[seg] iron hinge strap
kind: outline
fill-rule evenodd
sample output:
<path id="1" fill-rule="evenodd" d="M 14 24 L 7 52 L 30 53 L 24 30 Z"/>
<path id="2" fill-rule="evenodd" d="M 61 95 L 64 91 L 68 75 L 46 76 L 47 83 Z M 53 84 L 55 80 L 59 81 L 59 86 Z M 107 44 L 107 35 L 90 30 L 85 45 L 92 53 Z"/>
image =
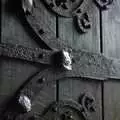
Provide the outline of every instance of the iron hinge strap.
<path id="1" fill-rule="evenodd" d="M 30 48 L 24 47 L 20 45 L 6 44 L 0 44 L 0 57 L 5 57 L 17 59 L 23 60 L 34 63 L 50 65 L 52 68 L 59 71 L 59 74 L 55 71 L 56 73 L 55 74 L 60 75 L 64 70 L 65 72 L 65 74 L 69 74 L 72 77 L 83 77 L 92 78 L 100 80 L 106 80 L 109 78 L 111 78 L 120 79 L 120 64 L 119 60 L 112 60 L 108 59 L 102 55 L 88 52 L 79 50 L 79 51 L 72 50 L 70 53 L 72 61 L 71 65 L 72 67 L 72 69 L 67 71 L 60 66 L 59 65 L 63 64 L 58 62 L 63 62 L 61 56 L 59 55 L 60 51 L 56 50 L 57 51 L 52 51 L 39 48 Z M 57 64 L 56 62 L 57 60 Z"/>
<path id="2" fill-rule="evenodd" d="M 20 45 L 6 44 L 0 44 L 0 57 L 5 57 L 17 59 L 22 60 L 24 60 L 29 62 L 41 64 L 45 64 L 50 65 L 52 61 L 51 58 L 54 53 L 53 51 L 49 51 L 44 49 L 38 48 L 28 48 Z"/>
<path id="3" fill-rule="evenodd" d="M 66 71 L 55 68 L 51 68 L 53 67 L 46 69 L 37 73 L 24 87 L 21 91 L 20 89 L 20 94 L 26 94 L 24 95 L 29 96 L 30 99 L 33 100 L 35 94 L 36 96 L 44 85 L 56 83 L 57 80 L 63 80 L 65 78 L 74 78 L 78 79 L 82 78 L 84 80 L 104 80 L 113 79 L 117 79 L 117 77 L 111 75 L 111 77 L 109 73 L 109 75 L 104 75 L 104 77 L 101 73 L 101 76 L 96 76 L 98 75 L 94 76 L 95 75 L 91 76 L 86 74 L 87 75 L 83 74 L 82 76 L 82 72 L 78 71 L 79 70 Z"/>

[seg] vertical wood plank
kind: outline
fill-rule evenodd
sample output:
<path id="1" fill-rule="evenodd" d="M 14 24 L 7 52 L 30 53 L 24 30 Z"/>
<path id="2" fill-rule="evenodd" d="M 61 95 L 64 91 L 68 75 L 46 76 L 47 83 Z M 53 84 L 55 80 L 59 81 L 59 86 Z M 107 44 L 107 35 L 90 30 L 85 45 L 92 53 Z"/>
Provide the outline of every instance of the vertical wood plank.
<path id="1" fill-rule="evenodd" d="M 119 85 L 120 87 L 120 82 L 118 81 L 113 80 L 111 81 L 105 82 L 104 85 L 104 119 L 106 120 L 110 119 L 108 120 L 120 120 L 120 113 L 119 115 L 120 107 L 120 95 L 119 93 L 120 89 Z"/>
<path id="2" fill-rule="evenodd" d="M 119 33 L 120 29 L 120 1 L 118 0 L 114 0 L 113 5 L 112 3 L 111 8 L 106 11 L 102 12 L 103 24 L 102 23 L 103 31 L 103 49 L 105 56 L 116 58 L 120 58 L 120 51 L 119 53 L 120 47 L 119 48 L 120 44 L 120 39 L 119 41 L 120 35 Z"/>
<path id="3" fill-rule="evenodd" d="M 89 14 L 91 18 L 92 26 L 91 30 L 88 33 L 84 34 L 79 34 L 76 30 L 76 29 L 73 24 L 73 19 L 71 18 L 63 18 L 59 17 L 58 22 L 58 33 L 60 37 L 64 40 L 66 40 L 67 43 L 72 45 L 74 47 L 72 48 L 83 49 L 92 52 L 99 53 L 100 51 L 100 30 L 99 25 L 100 27 L 99 15 L 99 11 L 91 1 L 91 4 L 89 4 Z M 88 119 L 93 120 L 101 120 L 102 118 L 101 107 L 101 84 L 100 82 L 90 81 L 84 80 L 78 79 L 80 80 L 72 79 L 66 79 L 64 80 L 59 82 L 59 99 L 62 100 L 67 99 L 71 99 L 77 101 L 78 98 L 81 93 L 88 92 L 94 96 L 96 100 L 97 108 L 97 109 L 96 113 L 92 114 L 90 118 Z"/>
<path id="4" fill-rule="evenodd" d="M 103 40 L 103 54 L 108 57 L 116 58 L 120 58 L 120 40 L 119 41 L 120 35 L 120 4 L 120 0 L 114 0 L 113 4 L 112 4 L 110 9 L 107 11 L 102 12 L 102 22 Z M 103 88 L 104 86 L 104 119 L 107 120 L 120 120 L 120 113 L 119 115 L 120 107 L 120 93 L 119 95 L 120 87 L 120 82 L 112 80 L 110 81 L 105 82 Z"/>
<path id="5" fill-rule="evenodd" d="M 63 80 L 61 83 L 60 81 L 59 91 L 60 89 L 59 94 L 59 99 L 62 100 L 73 100 L 78 102 L 79 100 L 80 95 L 85 93 L 88 94 L 92 95 L 95 99 L 96 105 L 96 112 L 90 113 L 89 118 L 89 120 L 102 120 L 101 105 L 101 83 L 97 81 L 97 82 L 93 80 L 89 81 L 84 79 L 85 80 L 79 79 L 67 79 Z"/>
<path id="6" fill-rule="evenodd" d="M 22 83 L 33 73 L 38 69 L 33 66 L 34 65 L 30 65 L 25 62 L 16 62 L 15 60 L 11 60 L 7 59 L 5 60 L 1 59 L 1 65 L 0 80 L 0 93 L 3 94 L 9 94 L 14 93 L 21 83 Z M 7 9 L 9 0 L 2 0 L 2 21 L 1 19 L 2 24 L 1 39 L 1 43 L 7 43 L 18 44 L 29 47 L 36 46 L 32 40 L 28 35 L 24 28 L 21 24 L 19 20 L 14 14 L 10 13 L 5 9 Z"/>
<path id="7" fill-rule="evenodd" d="M 19 62 L 15 60 L 4 59 L 0 59 L 0 66 L 1 64 L 0 71 L 0 107 L 6 99 L 10 98 L 27 79 L 35 73 L 43 69 L 45 67 L 41 66 L 35 66 L 30 64 L 26 62 Z M 16 1 L 12 0 L 1 0 L 2 4 L 2 17 L 1 22 L 2 20 L 2 30 L 1 43 L 9 43 L 22 45 L 26 47 L 33 47 L 31 48 L 39 47 L 30 35 L 29 32 L 28 30 L 27 32 L 25 28 L 26 26 L 22 24 L 18 17 L 14 14 L 7 11 L 9 4 L 7 3 L 13 3 Z M 56 17 L 47 10 L 41 1 L 39 3 L 42 7 L 41 11 L 40 12 L 44 16 L 38 19 L 45 21 L 43 22 L 47 22 L 55 34 L 56 32 Z M 54 87 L 51 91 L 52 93 L 50 97 L 54 100 L 56 99 L 55 94 L 56 88 Z M 44 98 L 44 95 L 41 96 Z"/>
<path id="8" fill-rule="evenodd" d="M 90 17 L 92 25 L 91 29 L 87 32 L 89 33 L 82 34 L 78 33 L 78 32 L 75 27 L 73 23 L 73 19 L 71 18 L 59 18 L 59 29 L 58 27 L 59 35 L 60 37 L 67 42 L 72 45 L 73 48 L 82 49 L 86 50 L 90 52 L 95 52 L 99 53 L 100 51 L 100 26 L 99 15 L 99 11 L 95 6 L 92 1 L 91 2 L 88 6 L 88 13 Z"/>

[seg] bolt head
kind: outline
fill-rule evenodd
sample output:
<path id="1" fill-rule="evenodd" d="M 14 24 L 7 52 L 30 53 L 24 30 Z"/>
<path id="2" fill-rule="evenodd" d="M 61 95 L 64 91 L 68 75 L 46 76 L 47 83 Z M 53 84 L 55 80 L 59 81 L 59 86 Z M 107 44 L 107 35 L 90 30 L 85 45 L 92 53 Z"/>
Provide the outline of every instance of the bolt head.
<path id="1" fill-rule="evenodd" d="M 65 50 L 62 50 L 62 66 L 67 70 L 72 70 L 72 60 L 71 56 L 69 52 Z"/>
<path id="2" fill-rule="evenodd" d="M 63 114 L 63 118 L 66 119 L 70 120 L 74 120 L 74 118 L 72 114 L 72 112 L 68 111 L 69 112 L 66 112 Z"/>
<path id="3" fill-rule="evenodd" d="M 23 108 L 25 112 L 30 112 L 31 110 L 31 105 L 32 107 L 31 102 L 31 101 L 28 97 L 24 95 L 20 95 L 18 101 L 19 105 Z"/>
<path id="4" fill-rule="evenodd" d="M 41 77 L 38 81 L 39 84 L 43 84 L 46 80 L 44 77 L 42 79 Z"/>

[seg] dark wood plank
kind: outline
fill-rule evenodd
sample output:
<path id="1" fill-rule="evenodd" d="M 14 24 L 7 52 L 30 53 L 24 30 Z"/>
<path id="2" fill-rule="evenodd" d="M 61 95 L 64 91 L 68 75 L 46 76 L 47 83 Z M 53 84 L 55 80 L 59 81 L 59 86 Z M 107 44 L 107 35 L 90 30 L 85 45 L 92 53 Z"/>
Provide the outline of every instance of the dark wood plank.
<path id="1" fill-rule="evenodd" d="M 92 2 L 92 0 L 90 5 L 89 3 L 89 9 L 88 11 L 91 18 L 92 26 L 91 30 L 87 33 L 85 34 L 79 34 L 76 30 L 76 29 L 73 24 L 73 19 L 71 18 L 63 18 L 59 17 L 58 22 L 59 29 L 58 27 L 58 29 L 59 33 L 58 33 L 60 37 L 64 40 L 65 40 L 75 48 L 79 49 L 83 49 L 87 51 L 98 53 L 100 52 L 100 38 L 99 17 L 99 12 L 98 10 Z M 81 93 L 88 92 L 94 96 L 96 100 L 97 108 L 97 112 L 92 114 L 90 118 L 92 120 L 100 120 L 102 119 L 101 106 L 101 83 L 99 82 L 95 82 L 94 80 L 89 82 L 88 81 L 79 79 L 80 80 L 72 79 L 66 79 L 62 81 L 60 81 L 59 86 L 59 99 L 62 100 L 67 99 L 71 99 L 77 101 L 78 98 Z"/>
<path id="2" fill-rule="evenodd" d="M 114 80 L 106 82 L 104 84 L 104 119 L 106 120 L 110 119 L 108 120 L 119 120 L 120 118 L 120 113 L 119 115 L 120 107 L 120 95 L 119 93 L 120 89 L 119 85 L 120 87 L 120 83 L 119 81 L 115 81 Z"/>
<path id="3" fill-rule="evenodd" d="M 3 94 L 10 94 L 16 91 L 17 88 L 18 90 L 19 85 L 25 81 L 29 76 L 37 70 L 34 66 L 27 64 L 23 62 L 17 62 L 13 60 L 14 61 L 12 61 L 8 59 L 6 60 L 1 60 L 1 73 L 0 71 L 1 76 L 0 83 L 1 81 L 0 88 L 0 93 Z M 3 0 L 2 3 L 2 32 L 1 43 L 6 43 L 19 44 L 30 47 L 34 46 L 34 47 L 36 46 L 32 40 L 28 35 L 24 28 L 21 24 L 18 18 L 13 14 L 5 10 L 7 9 L 6 7 L 8 3 L 8 1 L 7 0 Z"/>
<path id="4" fill-rule="evenodd" d="M 120 35 L 119 33 L 120 29 L 120 2 L 119 0 L 115 0 L 111 6 L 111 8 L 107 11 L 102 12 L 102 17 L 103 25 L 102 23 L 103 31 L 103 54 L 108 57 L 117 58 L 119 59 L 120 57 L 120 39 L 119 41 Z M 120 118 L 119 109 L 120 111 L 120 96 L 119 92 L 120 88 L 120 82 L 118 81 L 110 80 L 112 81 L 105 82 L 103 88 L 104 86 L 104 120 L 119 120 Z"/>
<path id="5" fill-rule="evenodd" d="M 0 94 L 1 96 L 5 96 L 4 99 L 9 99 L 18 89 L 27 79 L 39 70 L 39 71 L 43 69 L 45 67 L 41 66 L 37 66 L 30 64 L 26 62 L 16 61 L 16 60 L 2 59 L 0 62 L 1 67 L 0 68 Z M 13 2 L 15 1 L 7 0 L 2 0 L 2 32 L 1 43 L 9 43 L 22 45 L 26 47 L 33 47 L 31 48 L 39 47 L 39 46 L 33 39 L 29 32 L 29 30 L 27 31 L 26 27 L 21 21 L 16 15 L 11 12 L 10 12 L 7 10 L 10 2 L 14 3 Z M 41 10 L 43 17 L 38 19 L 42 20 L 41 19 L 45 22 L 48 23 L 52 30 L 56 33 L 56 16 L 55 16 L 48 11 L 43 4 L 44 3 L 39 2 L 42 9 Z M 55 94 L 56 88 L 52 89 L 51 87 L 52 90 L 51 91 L 53 95 L 49 96 L 52 97 L 50 98 L 54 100 L 56 99 Z M 42 95 L 43 97 L 44 99 L 44 95 Z M 39 15 L 38 16 L 39 18 Z M 1 98 L 2 100 L 2 97 Z"/>

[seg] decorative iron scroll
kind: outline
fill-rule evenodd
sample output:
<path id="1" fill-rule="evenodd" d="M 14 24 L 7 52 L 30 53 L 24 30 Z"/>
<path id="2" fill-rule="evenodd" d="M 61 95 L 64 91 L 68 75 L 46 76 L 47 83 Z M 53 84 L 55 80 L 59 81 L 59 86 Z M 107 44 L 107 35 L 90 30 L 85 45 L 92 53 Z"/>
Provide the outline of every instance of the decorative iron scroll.
<path id="1" fill-rule="evenodd" d="M 49 110 L 51 110 L 52 114 L 57 114 L 57 117 L 61 120 L 87 120 L 89 119 L 88 117 L 88 113 L 89 115 L 90 111 L 89 111 L 82 105 L 87 103 L 88 107 L 90 105 L 87 100 L 90 99 L 88 100 L 92 99 L 91 97 L 87 96 L 86 99 L 81 98 L 82 103 L 83 102 L 82 104 L 75 101 L 69 100 L 65 100 L 57 102 L 55 102 L 51 105 Z M 91 112 L 95 112 L 96 111 L 91 111 Z M 87 95 L 86 92 L 85 94 Z"/>
<path id="2" fill-rule="evenodd" d="M 73 15 L 73 13 L 75 10 L 79 12 L 77 13 L 83 12 L 79 10 L 81 10 L 80 6 L 81 6 L 82 3 L 83 5 L 84 0 L 44 0 L 53 11 L 62 16 L 67 17 L 72 17 Z"/>
<path id="3" fill-rule="evenodd" d="M 56 13 L 61 16 L 68 17 L 72 17 L 76 19 L 75 22 L 78 29 L 77 29 L 80 33 L 84 33 L 89 32 L 87 31 L 91 28 L 91 24 L 90 19 L 88 13 L 89 10 L 88 9 L 89 5 L 93 2 L 90 0 L 44 0 L 47 5 L 48 5 L 50 9 Z M 113 0 L 94 0 L 94 2 L 99 8 L 103 9 L 107 9 L 110 4 L 112 4 Z"/>
<path id="4" fill-rule="evenodd" d="M 14 98 L 3 112 L 2 116 L 0 118 L 2 120 L 35 120 L 39 119 L 44 120 L 50 119 L 45 117 L 47 113 L 42 116 L 38 113 L 32 109 L 32 105 L 34 102 L 34 97 L 40 93 L 40 91 L 44 91 L 43 87 L 47 87 L 46 84 L 54 84 L 57 80 L 61 80 L 64 78 L 81 78 L 91 80 L 91 79 L 98 80 L 106 80 L 110 78 L 114 78 L 119 79 L 120 77 L 120 67 L 119 63 L 108 59 L 101 55 L 73 49 L 72 46 L 67 45 L 64 41 L 59 38 L 56 38 L 49 26 L 45 24 L 44 21 L 39 20 L 39 23 L 37 19 L 36 12 L 40 14 L 42 13 L 35 7 L 36 1 L 39 3 L 37 6 L 39 8 L 40 1 L 27 0 L 23 0 L 21 8 L 23 11 L 23 17 L 30 27 L 38 37 L 40 41 L 41 40 L 48 46 L 49 50 L 38 48 L 33 49 L 24 47 L 19 45 L 5 44 L 0 44 L 0 57 L 5 58 L 16 59 L 29 62 L 33 64 L 40 64 L 47 65 L 45 70 L 39 71 L 26 83 L 22 87 L 17 93 Z M 95 99 L 87 94 L 85 93 L 80 96 L 78 103 L 69 101 L 59 101 L 52 104 L 52 110 L 54 118 L 57 112 L 59 107 L 59 117 L 64 120 L 68 119 L 75 120 L 81 118 L 81 120 L 88 120 L 87 114 L 95 111 Z M 66 1 L 68 0 L 57 0 L 53 1 L 49 0 L 46 0 L 46 3 L 56 12 L 66 17 L 72 17 L 76 18 L 78 26 L 80 31 L 85 32 L 90 28 L 90 21 L 87 13 L 85 8 L 89 1 L 89 0 L 84 1 L 74 0 Z M 49 107 L 47 112 L 51 111 Z M 44 29 L 42 26 L 43 22 L 44 24 Z M 73 114 L 75 111 L 75 117 Z"/>
<path id="5" fill-rule="evenodd" d="M 21 112 L 12 108 L 11 109 L 13 102 L 7 111 L 4 115 L 2 120 L 51 120 L 57 118 L 60 120 L 89 120 L 89 117 L 91 113 L 96 111 L 95 108 L 96 105 L 94 97 L 87 93 L 85 93 L 80 95 L 79 101 L 67 100 L 61 100 L 57 102 L 52 102 L 48 105 L 50 106 L 45 106 L 43 111 L 31 111 L 26 113 L 25 111 L 23 112 Z M 16 107 L 19 107 L 18 109 L 20 110 L 20 106 L 18 106 L 16 103 Z M 15 107 L 15 102 L 14 105 Z M 42 92 L 42 89 L 41 90 Z M 40 108 L 40 105 L 39 106 Z"/>
<path id="6" fill-rule="evenodd" d="M 88 16 L 88 12 L 87 7 L 89 4 L 90 0 L 44 0 L 49 7 L 53 11 L 59 15 L 65 17 L 73 17 L 75 20 L 74 21 L 76 25 L 75 26 L 79 29 L 77 29 L 80 33 L 84 33 L 88 31 L 91 27 L 91 23 L 89 19 L 91 19 Z"/>

